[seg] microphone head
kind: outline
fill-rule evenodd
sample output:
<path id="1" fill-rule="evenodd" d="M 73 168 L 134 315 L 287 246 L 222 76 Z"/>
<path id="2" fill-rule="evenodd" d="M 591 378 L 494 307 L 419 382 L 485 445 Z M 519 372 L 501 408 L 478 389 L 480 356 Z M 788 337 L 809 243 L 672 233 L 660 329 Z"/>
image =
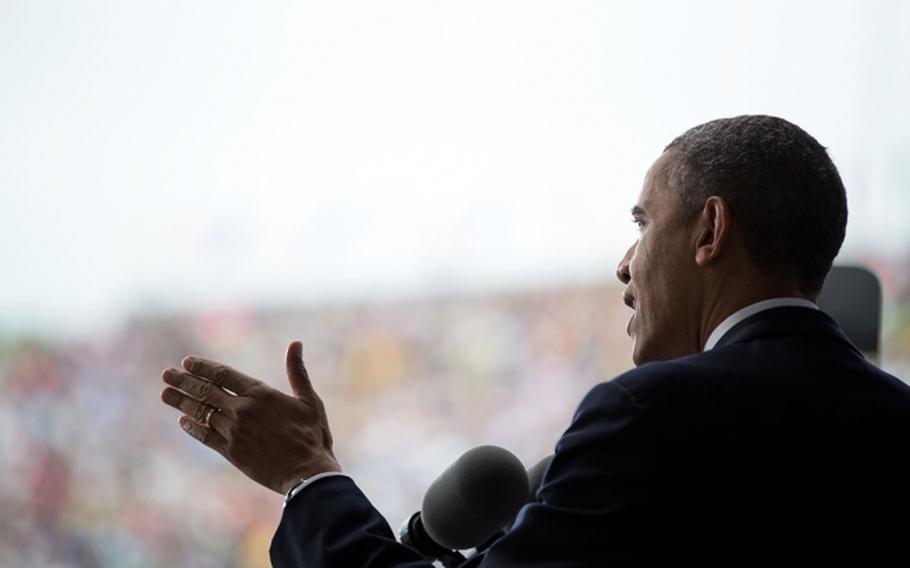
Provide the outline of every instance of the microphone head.
<path id="1" fill-rule="evenodd" d="M 532 502 L 536 500 L 536 494 L 541 485 L 543 477 L 546 471 L 555 456 L 551 454 L 530 467 L 527 472 L 529 481 L 529 492 L 528 501 Z"/>
<path id="2" fill-rule="evenodd" d="M 462 550 L 478 546 L 490 538 L 514 517 L 527 498 L 529 491 L 527 472 L 519 459 L 507 450 L 495 446 L 485 445 L 469 450 L 448 467 L 429 487 L 424 497 L 421 512 L 423 526 L 434 541 L 447 548 L 454 550 Z"/>
<path id="3" fill-rule="evenodd" d="M 546 471 L 555 456 L 551 454 L 531 466 L 527 471 L 529 483 L 529 491 L 525 501 L 526 504 L 536 502 L 536 495 L 542 483 L 543 477 Z M 503 529 L 505 532 L 509 532 L 513 527 L 517 520 L 517 516 L 511 519 Z"/>

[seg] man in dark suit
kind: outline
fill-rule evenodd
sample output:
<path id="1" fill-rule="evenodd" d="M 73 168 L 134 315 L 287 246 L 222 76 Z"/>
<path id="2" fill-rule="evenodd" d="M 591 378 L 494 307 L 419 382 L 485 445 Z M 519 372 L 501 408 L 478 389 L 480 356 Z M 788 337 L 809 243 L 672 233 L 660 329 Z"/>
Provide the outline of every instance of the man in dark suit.
<path id="1" fill-rule="evenodd" d="M 641 233 L 620 263 L 616 275 L 627 286 L 623 299 L 635 311 L 628 325 L 636 368 L 593 388 L 582 401 L 545 474 L 535 502 L 522 509 L 512 530 L 483 553 L 469 560 L 467 566 L 721 565 L 858 562 L 863 565 L 906 564 L 910 553 L 904 542 L 910 506 L 910 468 L 903 456 L 910 438 L 910 387 L 868 363 L 832 320 L 814 304 L 844 237 L 847 211 L 844 187 L 824 148 L 800 127 L 770 116 L 744 116 L 703 123 L 674 140 L 649 170 L 637 205 L 631 211 Z M 270 552 L 277 567 L 429 566 L 416 552 L 397 542 L 389 526 L 335 461 L 326 414 L 308 379 L 297 341 L 287 353 L 292 398 L 225 366 L 197 357 L 183 359 L 184 370 L 168 369 L 162 374 L 169 385 L 162 398 L 188 415 L 180 419 L 187 432 L 224 455 L 254 480 L 289 497 Z"/>

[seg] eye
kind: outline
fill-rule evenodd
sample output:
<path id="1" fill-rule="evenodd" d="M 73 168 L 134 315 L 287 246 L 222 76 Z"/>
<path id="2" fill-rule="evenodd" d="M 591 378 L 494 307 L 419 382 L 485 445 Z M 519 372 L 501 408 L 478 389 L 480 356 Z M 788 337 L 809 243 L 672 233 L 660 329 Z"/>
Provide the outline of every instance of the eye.
<path id="1" fill-rule="evenodd" d="M 646 223 L 644 219 L 640 218 L 634 218 L 633 217 L 632 222 L 637 225 L 640 230 L 644 227 Z"/>

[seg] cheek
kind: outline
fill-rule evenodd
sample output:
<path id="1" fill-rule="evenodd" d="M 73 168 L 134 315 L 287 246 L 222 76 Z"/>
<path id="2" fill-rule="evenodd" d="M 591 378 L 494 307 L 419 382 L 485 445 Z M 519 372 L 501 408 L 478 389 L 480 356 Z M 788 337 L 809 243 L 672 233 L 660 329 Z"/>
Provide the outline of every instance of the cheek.
<path id="1" fill-rule="evenodd" d="M 637 305 L 636 309 L 638 317 L 645 321 L 660 319 L 666 308 L 666 300 L 674 285 L 679 284 L 667 280 L 666 265 L 669 259 L 653 256 L 651 250 L 646 246 L 640 246 L 628 265 L 634 286 Z"/>
<path id="2" fill-rule="evenodd" d="M 646 292 L 650 282 L 651 271 L 650 254 L 646 243 L 639 243 L 634 254 L 629 263 L 629 270 L 632 280 L 635 285 L 637 298 L 641 294 Z"/>

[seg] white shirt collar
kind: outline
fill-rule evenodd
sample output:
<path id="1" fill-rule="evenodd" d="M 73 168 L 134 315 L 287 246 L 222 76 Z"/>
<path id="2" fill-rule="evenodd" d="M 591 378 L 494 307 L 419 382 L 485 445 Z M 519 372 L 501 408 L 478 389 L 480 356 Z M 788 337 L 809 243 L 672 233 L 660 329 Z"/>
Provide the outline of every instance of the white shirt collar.
<path id="1" fill-rule="evenodd" d="M 710 334 L 705 344 L 703 351 L 707 351 L 713 349 L 722 337 L 734 326 L 747 318 L 760 312 L 773 308 L 788 306 L 804 307 L 818 310 L 818 306 L 814 303 L 808 300 L 801 298 L 783 297 L 785 298 L 773 298 L 757 302 L 743 308 L 735 312 L 722 321 Z"/>

